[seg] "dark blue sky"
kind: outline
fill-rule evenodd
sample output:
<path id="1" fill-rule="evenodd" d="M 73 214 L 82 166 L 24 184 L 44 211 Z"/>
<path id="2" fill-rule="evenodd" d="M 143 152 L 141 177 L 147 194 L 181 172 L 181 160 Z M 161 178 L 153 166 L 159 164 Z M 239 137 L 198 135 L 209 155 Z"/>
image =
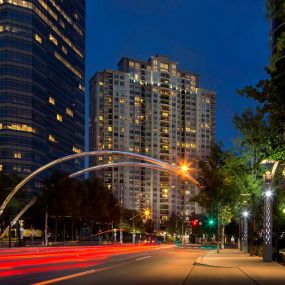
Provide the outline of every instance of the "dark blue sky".
<path id="1" fill-rule="evenodd" d="M 87 57 L 86 81 L 97 71 L 107 68 L 114 68 L 121 57 L 126 56 L 142 59 L 148 59 L 151 55 L 160 54 L 167 55 L 179 62 L 181 68 L 200 74 L 200 86 L 217 91 L 217 140 L 222 140 L 226 146 L 230 146 L 236 132 L 232 124 L 233 113 L 239 113 L 253 102 L 236 95 L 235 89 L 254 83 L 266 76 L 264 67 L 268 64 L 269 56 L 269 22 L 266 18 L 265 0 L 205 0 L 201 1 L 193 0 L 87 0 L 87 43 L 86 47 Z"/>

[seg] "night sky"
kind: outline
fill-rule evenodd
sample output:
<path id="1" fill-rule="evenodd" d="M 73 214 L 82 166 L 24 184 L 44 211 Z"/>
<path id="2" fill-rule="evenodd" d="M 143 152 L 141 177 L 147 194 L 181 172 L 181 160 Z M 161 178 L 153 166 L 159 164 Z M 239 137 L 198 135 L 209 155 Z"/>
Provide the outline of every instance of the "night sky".
<path id="1" fill-rule="evenodd" d="M 216 135 L 218 141 L 223 141 L 225 147 L 231 146 L 233 137 L 237 135 L 232 123 L 233 113 L 240 113 L 245 108 L 254 103 L 248 99 L 244 99 L 236 94 L 236 90 L 266 77 L 265 67 L 268 63 L 270 54 L 269 47 L 269 32 L 270 24 L 266 17 L 265 0 L 205 0 L 201 1 L 193 0 L 86 0 L 87 4 L 86 83 L 95 72 L 107 68 L 117 69 L 117 64 L 121 57 L 126 56 L 141 59 L 147 59 L 152 55 L 163 54 L 180 63 L 180 68 L 200 74 L 200 87 L 217 91 L 217 126 Z"/>

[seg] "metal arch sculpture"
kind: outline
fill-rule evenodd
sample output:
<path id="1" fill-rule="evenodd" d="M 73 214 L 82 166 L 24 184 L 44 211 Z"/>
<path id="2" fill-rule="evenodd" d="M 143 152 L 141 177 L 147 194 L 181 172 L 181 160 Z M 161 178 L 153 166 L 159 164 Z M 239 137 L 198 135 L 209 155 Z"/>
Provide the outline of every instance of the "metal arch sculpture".
<path id="1" fill-rule="evenodd" d="M 81 170 L 70 175 L 68 176 L 71 178 L 78 176 L 85 173 L 86 172 L 94 171 L 106 168 L 113 167 L 129 166 L 140 167 L 148 168 L 167 172 L 171 174 L 174 174 L 179 175 L 186 178 L 187 180 L 188 175 L 183 173 L 179 168 L 175 170 L 173 168 L 169 168 L 153 164 L 148 163 L 132 162 L 122 162 L 118 163 L 111 163 L 100 165 L 95 166 Z M 39 197 L 34 197 L 17 215 L 13 220 L 10 225 L 14 225 L 29 208 L 35 204 L 38 198 Z M 2 233 L 0 237 L 1 240 L 7 233 L 9 229 L 9 227 L 7 227 Z"/>
<path id="2" fill-rule="evenodd" d="M 117 163 L 111 163 L 100 165 L 90 167 L 71 174 L 68 176 L 71 178 L 81 175 L 87 172 L 91 172 L 110 167 L 110 168 L 119 167 L 140 167 L 163 171 L 167 172 L 171 174 L 175 174 L 186 178 L 187 180 L 188 175 L 184 174 L 185 173 L 180 170 L 178 173 L 176 170 L 166 168 L 158 165 L 146 163 L 132 162 L 121 162 Z"/>
<path id="3" fill-rule="evenodd" d="M 1 215 L 9 202 L 16 193 L 27 183 L 35 176 L 40 173 L 53 166 L 70 160 L 87 156 L 94 156 L 115 155 L 119 155 L 149 162 L 166 168 L 170 170 L 172 169 L 177 172 L 182 170 L 179 167 L 171 165 L 160 160 L 139 154 L 130 152 L 123 151 L 105 150 L 98 151 L 84 152 L 77 154 L 69 155 L 55 160 L 51 162 L 44 165 L 33 172 L 25 178 L 17 185 L 15 187 L 9 194 L 4 201 L 0 207 L 0 215 Z M 196 186 L 200 187 L 200 185 L 193 177 L 188 174 L 185 174 L 184 177 Z"/>

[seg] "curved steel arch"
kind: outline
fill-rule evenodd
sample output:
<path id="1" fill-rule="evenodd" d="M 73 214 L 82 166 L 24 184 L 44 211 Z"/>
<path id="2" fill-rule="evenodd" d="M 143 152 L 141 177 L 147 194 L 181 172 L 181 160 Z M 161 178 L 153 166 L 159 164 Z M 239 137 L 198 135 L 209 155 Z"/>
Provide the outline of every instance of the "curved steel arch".
<path id="1" fill-rule="evenodd" d="M 85 152 L 66 156 L 55 160 L 51 162 L 44 165 L 33 172 L 25 178 L 17 185 L 15 187 L 9 194 L 4 201 L 0 207 L 0 215 L 1 215 L 9 202 L 16 193 L 27 183 L 36 175 L 53 166 L 70 160 L 87 156 L 93 156 L 116 155 L 120 155 L 141 160 L 155 164 L 164 167 L 168 169 L 172 169 L 178 172 L 182 170 L 179 167 L 171 165 L 160 160 L 139 154 L 124 151 L 102 150 L 98 151 Z M 200 188 L 200 184 L 191 176 L 188 173 L 183 176 L 186 178 L 192 183 Z"/>
<path id="2" fill-rule="evenodd" d="M 117 163 L 111 163 L 100 165 L 90 167 L 71 174 L 68 176 L 71 178 L 81 175 L 87 172 L 97 171 L 98 170 L 110 167 L 110 168 L 119 167 L 129 167 L 127 166 L 136 167 L 140 167 L 153 169 L 167 172 L 171 174 L 175 174 L 184 177 L 184 173 L 180 170 L 179 173 L 176 171 L 175 170 L 166 168 L 158 165 L 146 163 L 134 162 L 121 162 Z"/>
<path id="3" fill-rule="evenodd" d="M 70 175 L 68 176 L 71 178 L 78 176 L 86 172 L 94 171 L 99 170 L 104 168 L 124 166 L 128 166 L 141 167 L 153 169 L 167 172 L 171 174 L 179 175 L 183 177 L 184 177 L 184 175 L 179 168 L 179 172 L 175 171 L 174 169 L 170 169 L 157 165 L 148 163 L 132 162 L 122 162 L 120 163 L 111 163 L 100 165 L 95 166 L 81 170 Z M 34 197 L 17 215 L 13 220 L 10 225 L 14 225 L 29 208 L 35 204 L 38 198 Z M 9 229 L 9 225 L 2 233 L 0 237 L 1 240 L 7 233 Z"/>

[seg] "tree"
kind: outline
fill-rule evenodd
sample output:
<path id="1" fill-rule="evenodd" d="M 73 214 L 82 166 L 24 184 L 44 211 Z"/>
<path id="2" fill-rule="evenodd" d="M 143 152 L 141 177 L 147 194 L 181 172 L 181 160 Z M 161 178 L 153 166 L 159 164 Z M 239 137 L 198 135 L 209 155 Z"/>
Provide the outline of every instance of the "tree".
<path id="1" fill-rule="evenodd" d="M 21 180 L 20 177 L 19 177 L 14 174 L 7 174 L 0 172 L 0 201 L 1 205 L 3 203 L 5 199 L 12 190 L 20 181 Z M 15 208 L 19 208 L 18 207 L 22 199 L 24 199 L 26 195 L 25 190 L 21 191 L 17 197 L 14 196 L 9 204 L 9 207 Z"/>
<path id="2" fill-rule="evenodd" d="M 233 217 L 238 217 L 240 214 L 240 210 L 243 205 L 242 194 L 252 194 L 260 191 L 259 185 L 254 178 L 250 167 L 243 158 L 231 152 L 222 150 L 221 147 L 216 145 L 212 149 L 211 154 L 206 162 L 202 161 L 200 163 L 200 170 L 198 175 L 198 179 L 203 188 L 198 194 L 190 200 L 197 202 L 207 210 L 207 212 L 216 218 L 218 225 L 218 239 L 221 239 L 223 248 L 224 234 L 224 229 L 226 225 L 230 223 Z"/>
<path id="3" fill-rule="evenodd" d="M 248 86 L 238 91 L 238 94 L 245 97 L 254 99 L 257 103 L 257 108 L 251 113 L 255 113 L 254 117 L 257 121 L 249 120 L 246 125 L 240 123 L 239 121 L 247 116 L 247 111 L 245 111 L 242 117 L 236 116 L 234 120 L 237 128 L 241 133 L 243 142 L 249 143 L 252 136 L 255 136 L 255 140 L 251 146 L 262 145 L 266 147 L 266 151 L 258 154 L 266 159 L 270 158 L 276 160 L 284 160 L 285 154 L 285 70 L 285 62 L 284 58 L 285 44 L 285 32 L 282 32 L 274 35 L 274 46 L 272 50 L 272 55 L 270 64 L 266 69 L 268 73 L 268 78 L 261 80 L 254 86 Z M 281 23 L 285 22 L 285 0 L 267 0 L 267 9 L 269 18 L 274 19 Z M 258 123 L 261 129 L 256 129 L 256 123 Z M 255 135 L 260 133 L 260 130 L 262 132 L 260 136 Z M 253 133 L 254 130 L 258 130 L 256 134 Z M 246 120 L 241 121 L 246 122 Z"/>
<path id="4" fill-rule="evenodd" d="M 35 208 L 30 210 L 28 214 L 32 213 L 34 217 L 32 222 L 42 227 L 46 210 L 48 212 L 50 229 L 54 223 L 54 234 L 55 242 L 60 237 L 62 237 L 62 233 L 58 229 L 63 229 L 59 225 L 68 222 L 69 226 L 65 227 L 67 232 L 70 234 L 72 241 L 76 231 L 81 232 L 83 225 L 86 225 L 92 234 L 93 225 L 107 223 L 105 224 L 117 223 L 119 215 L 119 208 L 116 200 L 111 192 L 103 186 L 102 182 L 97 179 L 77 180 L 73 178 L 69 178 L 67 174 L 55 172 L 49 178 L 44 181 L 43 192 Z"/>
<path id="5" fill-rule="evenodd" d="M 239 145 L 248 156 L 250 156 L 251 168 L 256 180 L 262 181 L 260 162 L 264 159 L 268 159 L 280 161 L 279 166 L 285 159 L 285 63 L 285 33 L 282 29 L 274 30 L 274 23 L 285 23 L 285 0 L 267 0 L 267 7 L 268 17 L 273 20 L 272 49 L 272 53 L 270 63 L 266 69 L 268 77 L 259 81 L 255 86 L 248 86 L 238 91 L 239 95 L 249 98 L 254 99 L 256 103 L 256 107 L 250 110 L 246 110 L 242 115 L 235 115 L 234 120 L 234 124 L 241 135 L 239 139 Z M 284 193 L 284 178 L 278 171 L 274 180 L 275 193 L 278 198 L 274 200 L 273 217 L 275 231 L 282 228 L 281 224 L 284 218 L 282 211 L 283 203 L 285 204 Z M 252 210 L 257 217 L 262 201 L 260 193 L 254 193 L 252 200 Z"/>

